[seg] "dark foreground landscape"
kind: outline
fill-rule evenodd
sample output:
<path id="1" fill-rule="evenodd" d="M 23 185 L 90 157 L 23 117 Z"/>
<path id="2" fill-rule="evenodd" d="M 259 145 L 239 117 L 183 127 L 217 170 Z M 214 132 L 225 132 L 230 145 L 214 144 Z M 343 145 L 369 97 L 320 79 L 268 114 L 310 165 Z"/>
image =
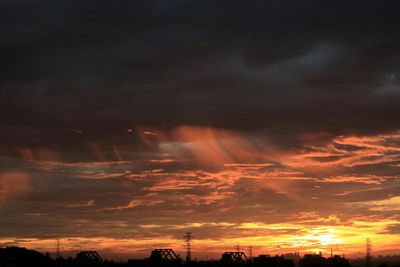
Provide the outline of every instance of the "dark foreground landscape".
<path id="1" fill-rule="evenodd" d="M 157 249 L 153 250 L 148 258 L 142 259 L 134 259 L 123 262 L 118 262 L 103 260 L 99 254 L 95 251 L 81 251 L 74 257 L 64 258 L 61 256 L 57 258 L 53 258 L 47 253 L 43 254 L 37 251 L 18 247 L 8 247 L 4 248 L 0 248 L 0 267 L 18 267 L 33 266 L 64 267 L 105 266 L 122 266 L 145 267 L 156 267 L 160 266 L 171 267 L 185 266 L 196 267 L 211 267 L 226 266 L 257 267 L 338 267 L 400 267 L 400 255 L 387 256 L 367 257 L 360 259 L 348 259 L 343 256 L 335 255 L 330 255 L 330 257 L 323 257 L 322 254 L 305 254 L 301 256 L 299 253 L 292 253 L 281 255 L 260 255 L 249 259 L 244 252 L 237 251 L 227 252 L 223 253 L 220 259 L 214 259 L 205 261 L 189 260 L 185 261 L 171 249 Z"/>

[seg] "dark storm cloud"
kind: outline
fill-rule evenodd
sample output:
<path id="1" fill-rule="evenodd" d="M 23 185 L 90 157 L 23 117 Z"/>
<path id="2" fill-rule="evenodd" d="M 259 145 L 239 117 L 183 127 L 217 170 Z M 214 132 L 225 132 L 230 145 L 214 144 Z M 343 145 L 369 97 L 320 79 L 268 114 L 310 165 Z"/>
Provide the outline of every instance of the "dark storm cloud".
<path id="1" fill-rule="evenodd" d="M 121 135 L 127 128 L 148 125 L 158 128 L 168 128 L 183 124 L 202 125 L 243 130 L 267 128 L 270 134 L 316 132 L 327 132 L 331 134 L 362 132 L 377 132 L 397 129 L 400 96 L 399 81 L 400 37 L 397 29 L 400 22 L 397 15 L 399 4 L 395 1 L 228 1 L 120 1 L 113 3 L 106 1 L 3 1 L 0 8 L 1 52 L 0 71 L 2 142 L 24 147 L 48 145 L 66 142 L 81 148 L 81 144 L 94 140 L 103 144 L 122 143 L 137 143 Z M 70 132 L 82 128 L 87 136 L 75 138 Z M 3 153 L 9 153 L 7 148 L 3 147 Z"/>

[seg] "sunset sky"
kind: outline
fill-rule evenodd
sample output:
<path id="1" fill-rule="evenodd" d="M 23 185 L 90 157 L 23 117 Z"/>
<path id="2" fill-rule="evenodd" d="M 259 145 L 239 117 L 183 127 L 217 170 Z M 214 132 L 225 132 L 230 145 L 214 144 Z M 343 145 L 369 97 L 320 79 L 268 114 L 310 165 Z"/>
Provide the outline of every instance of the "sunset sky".
<path id="1" fill-rule="evenodd" d="M 97 250 L 104 258 L 121 259 L 145 257 L 154 248 L 173 248 L 184 257 L 184 233 L 193 232 L 193 258 L 219 258 L 221 253 L 239 246 L 247 253 L 250 245 L 254 254 L 277 254 L 289 252 L 317 252 L 343 254 L 352 258 L 365 256 L 365 238 L 371 238 L 375 255 L 400 253 L 400 2 L 388 0 L 253 0 L 118 0 L 1 0 L 0 8 L 0 246 L 15 245 L 55 253 L 57 239 L 61 240 L 63 255 L 71 255 L 80 249 Z"/>

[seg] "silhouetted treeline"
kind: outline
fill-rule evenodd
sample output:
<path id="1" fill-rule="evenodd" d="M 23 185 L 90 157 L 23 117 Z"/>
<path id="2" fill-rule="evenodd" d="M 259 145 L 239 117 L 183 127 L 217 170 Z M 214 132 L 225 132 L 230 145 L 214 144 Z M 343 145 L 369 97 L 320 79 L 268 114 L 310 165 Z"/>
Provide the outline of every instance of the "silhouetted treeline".
<path id="1" fill-rule="evenodd" d="M 65 258 L 61 257 L 54 259 L 48 253 L 44 254 L 34 250 L 29 250 L 25 248 L 13 247 L 0 248 L 0 267 L 112 267 L 116 266 L 139 267 L 365 267 L 365 260 L 354 260 L 350 261 L 343 257 L 336 255 L 332 257 L 325 258 L 320 254 L 307 254 L 302 257 L 297 253 L 276 256 L 262 255 L 250 259 L 242 252 L 226 252 L 222 255 L 220 260 L 194 261 L 184 262 L 180 256 L 175 254 L 172 249 L 159 249 L 153 250 L 149 258 L 130 260 L 123 262 L 104 261 L 96 251 L 82 251 L 74 257 Z M 400 255 L 384 256 L 373 257 L 371 267 L 400 267 Z"/>

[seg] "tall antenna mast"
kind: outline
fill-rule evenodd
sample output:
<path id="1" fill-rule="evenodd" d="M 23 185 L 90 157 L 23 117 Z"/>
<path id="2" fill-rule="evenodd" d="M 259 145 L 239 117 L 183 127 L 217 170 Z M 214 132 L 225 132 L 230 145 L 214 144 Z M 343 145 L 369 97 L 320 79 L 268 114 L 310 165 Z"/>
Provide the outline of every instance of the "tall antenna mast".
<path id="1" fill-rule="evenodd" d="M 366 267 L 371 267 L 372 251 L 372 247 L 370 238 L 367 238 L 366 241 Z"/>
<path id="2" fill-rule="evenodd" d="M 186 247 L 187 252 L 186 253 L 186 262 L 190 262 L 191 260 L 191 241 L 192 239 L 191 232 L 186 232 L 185 237 L 184 235 L 184 239 Z"/>

